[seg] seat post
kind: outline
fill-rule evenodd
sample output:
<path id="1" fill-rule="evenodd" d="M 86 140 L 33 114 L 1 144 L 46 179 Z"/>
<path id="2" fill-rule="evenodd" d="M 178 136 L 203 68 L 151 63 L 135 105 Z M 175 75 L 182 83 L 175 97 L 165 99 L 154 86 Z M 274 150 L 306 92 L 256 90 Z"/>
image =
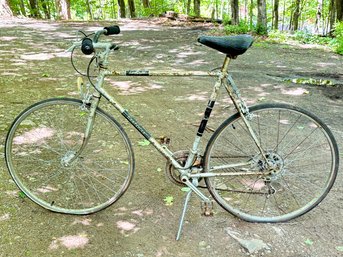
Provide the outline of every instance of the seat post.
<path id="1" fill-rule="evenodd" d="M 221 71 L 222 73 L 227 74 L 228 70 L 228 67 L 230 63 L 231 59 L 229 56 L 226 56 L 224 60 L 224 61 Z"/>

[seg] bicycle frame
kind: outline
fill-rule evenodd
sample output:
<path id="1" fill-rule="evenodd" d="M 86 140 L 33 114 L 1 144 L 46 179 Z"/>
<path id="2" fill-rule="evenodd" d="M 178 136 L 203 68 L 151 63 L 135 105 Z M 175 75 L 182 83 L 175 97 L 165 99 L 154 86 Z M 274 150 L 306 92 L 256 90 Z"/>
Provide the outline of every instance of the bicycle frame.
<path id="1" fill-rule="evenodd" d="M 119 71 L 107 69 L 107 59 L 109 51 L 105 51 L 104 55 L 100 54 L 100 59 L 104 60 L 100 66 L 100 71 L 97 79 L 97 83 L 93 85 L 96 90 L 93 95 L 88 123 L 85 135 L 84 143 L 80 151 L 84 148 L 91 133 L 94 120 L 94 114 L 101 97 L 103 97 L 110 102 L 112 106 L 120 112 L 132 126 L 136 128 L 144 138 L 148 140 L 180 173 L 181 180 L 189 187 L 205 202 L 210 202 L 209 198 L 204 195 L 197 187 L 195 180 L 205 177 L 224 176 L 231 176 L 235 174 L 228 173 L 213 173 L 209 172 L 205 173 L 196 172 L 194 175 L 191 171 L 193 163 L 198 154 L 198 150 L 200 142 L 218 95 L 219 89 L 223 86 L 225 87 L 236 108 L 242 116 L 245 123 L 262 155 L 264 154 L 257 138 L 248 121 L 250 116 L 248 108 L 240 97 L 240 94 L 230 75 L 228 73 L 228 69 L 231 59 L 226 56 L 220 71 L 216 72 L 192 71 L 159 71 L 137 70 L 131 70 Z M 172 152 L 168 149 L 167 145 L 159 143 L 130 113 L 103 88 L 104 80 L 106 76 L 185 76 L 218 77 L 214 85 L 206 108 L 188 157 L 184 167 L 180 165 L 174 157 Z M 212 168 L 211 171 L 236 167 L 248 166 L 250 163 L 238 163 L 224 165 Z M 256 171 L 253 172 L 245 171 L 246 175 L 256 175 Z"/>

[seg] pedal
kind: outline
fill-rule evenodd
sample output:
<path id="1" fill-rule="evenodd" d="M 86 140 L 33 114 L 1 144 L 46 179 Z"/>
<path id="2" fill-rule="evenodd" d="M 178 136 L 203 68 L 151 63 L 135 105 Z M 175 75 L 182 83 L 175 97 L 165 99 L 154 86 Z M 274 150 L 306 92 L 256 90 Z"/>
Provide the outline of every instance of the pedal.
<path id="1" fill-rule="evenodd" d="M 209 201 L 209 202 L 202 201 L 201 204 L 201 214 L 204 216 L 213 216 L 214 212 L 213 211 L 213 201 Z"/>
<path id="2" fill-rule="evenodd" d="M 170 144 L 171 139 L 165 136 L 162 136 L 158 137 L 158 139 L 160 144 L 169 146 Z"/>

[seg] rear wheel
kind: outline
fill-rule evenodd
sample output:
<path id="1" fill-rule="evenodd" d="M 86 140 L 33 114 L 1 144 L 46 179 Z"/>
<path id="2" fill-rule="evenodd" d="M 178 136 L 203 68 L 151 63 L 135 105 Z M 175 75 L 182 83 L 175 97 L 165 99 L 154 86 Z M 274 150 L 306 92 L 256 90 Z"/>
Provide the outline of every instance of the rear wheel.
<path id="1" fill-rule="evenodd" d="M 252 116 L 250 123 L 266 156 L 262 156 L 243 121 L 238 113 L 226 120 L 214 133 L 207 146 L 204 162 L 205 172 L 217 173 L 217 176 L 205 178 L 208 188 L 215 200 L 227 211 L 247 221 L 256 222 L 278 222 L 287 221 L 308 212 L 322 201 L 333 185 L 338 171 L 339 157 L 337 144 L 330 130 L 319 118 L 304 110 L 293 106 L 282 104 L 267 104 L 256 106 L 251 108 L 250 112 Z M 240 164 L 235 167 L 229 164 Z"/>
<path id="2" fill-rule="evenodd" d="M 46 100 L 35 104 L 26 109 L 16 118 L 9 131 L 5 145 L 5 152 L 6 164 L 13 179 L 22 192 L 33 201 L 43 207 L 52 211 L 73 214 L 88 214 L 104 209 L 119 199 L 129 186 L 134 172 L 134 157 L 131 145 L 127 136 L 119 124 L 110 116 L 97 107 L 95 117 L 94 127 L 90 138 L 82 152 L 78 156 L 78 152 L 82 145 L 88 117 L 89 107 L 83 105 L 81 101 L 73 99 L 59 98 Z"/>

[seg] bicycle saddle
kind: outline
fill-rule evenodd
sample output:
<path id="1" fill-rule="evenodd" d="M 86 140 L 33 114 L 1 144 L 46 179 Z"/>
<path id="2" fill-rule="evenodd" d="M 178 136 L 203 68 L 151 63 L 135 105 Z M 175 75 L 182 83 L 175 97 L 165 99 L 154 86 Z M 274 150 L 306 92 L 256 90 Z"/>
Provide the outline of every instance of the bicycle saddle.
<path id="1" fill-rule="evenodd" d="M 198 42 L 221 52 L 225 54 L 229 57 L 233 59 L 234 59 L 239 55 L 243 54 L 252 44 L 254 40 L 252 36 L 248 35 L 238 35 L 236 36 L 201 36 L 198 38 Z"/>

